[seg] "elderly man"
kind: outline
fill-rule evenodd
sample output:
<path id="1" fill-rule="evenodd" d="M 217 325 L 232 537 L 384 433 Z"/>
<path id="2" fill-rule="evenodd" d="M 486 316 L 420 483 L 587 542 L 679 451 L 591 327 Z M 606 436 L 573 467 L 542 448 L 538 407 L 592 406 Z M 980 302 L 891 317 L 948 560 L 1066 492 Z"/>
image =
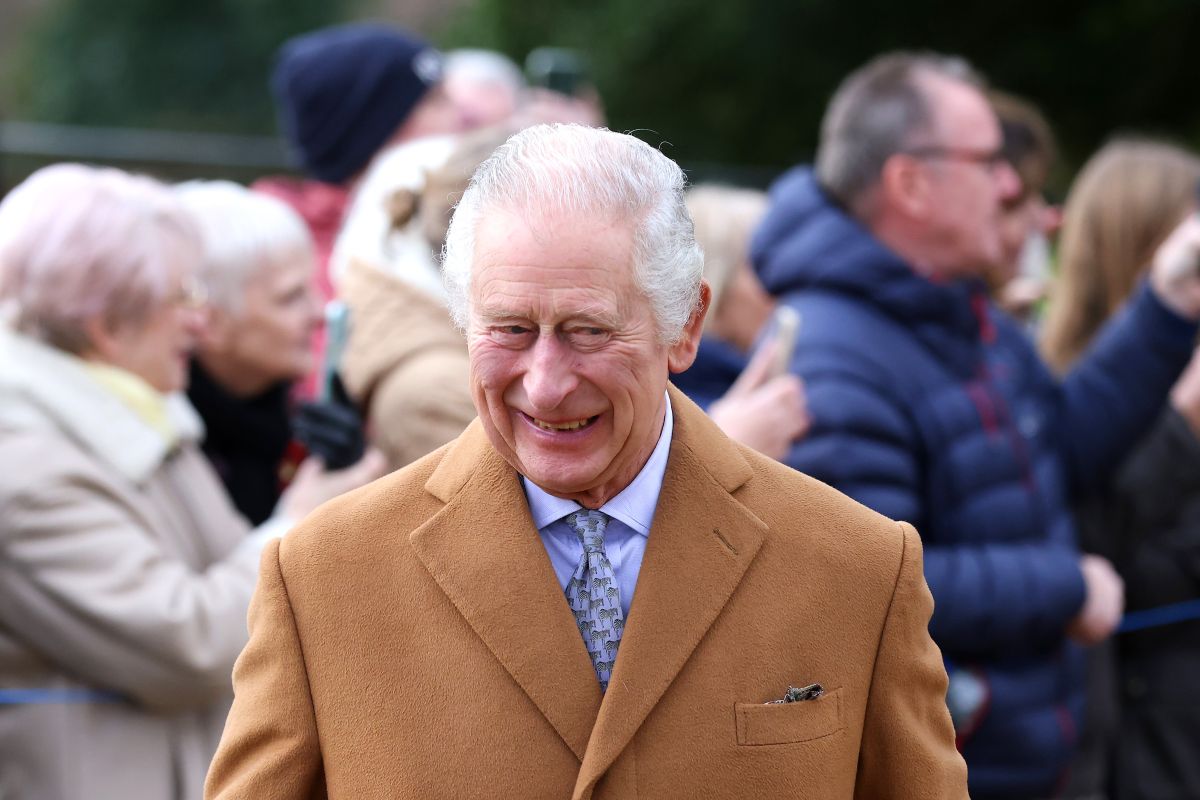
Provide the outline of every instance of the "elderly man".
<path id="1" fill-rule="evenodd" d="M 728 439 L 666 380 L 694 357 L 709 296 L 682 196 L 684 177 L 674 162 L 630 136 L 576 126 L 537 126 L 515 136 L 480 167 L 452 222 L 445 265 L 454 310 L 468 337 L 473 397 L 481 416 L 458 440 L 340 503 L 330 504 L 265 556 L 250 621 L 251 640 L 235 671 L 236 702 L 208 780 L 209 798 L 590 798 L 735 797 L 774 798 L 965 798 L 965 772 L 944 705 L 945 670 L 926 629 L 932 606 L 922 576 L 917 534 Z"/>
<path id="2" fill-rule="evenodd" d="M 805 322 L 792 367 L 805 381 L 814 428 L 794 448 L 787 461 L 882 513 L 915 524 L 924 534 L 926 576 L 937 604 L 930 631 L 949 661 L 951 710 L 976 799 L 1048 797 L 1061 780 L 1082 722 L 1082 644 L 1097 642 L 1111 633 L 1121 614 L 1122 585 L 1107 561 L 1079 554 L 1069 507 L 1071 494 L 1096 485 L 1157 414 L 1175 377 L 1191 355 L 1200 303 L 1196 266 L 1197 222 L 1187 224 L 1159 251 L 1147 287 L 1061 384 L 1052 378 L 1019 328 L 987 302 L 982 276 L 1001 257 L 1001 204 L 1019 191 L 1018 179 L 1001 156 L 1000 129 L 973 73 L 963 61 L 932 55 L 894 54 L 878 58 L 849 77 L 834 96 L 823 124 L 815 174 L 802 168 L 784 177 L 773 190 L 773 207 L 755 239 L 753 259 L 767 289 L 800 311 Z"/>

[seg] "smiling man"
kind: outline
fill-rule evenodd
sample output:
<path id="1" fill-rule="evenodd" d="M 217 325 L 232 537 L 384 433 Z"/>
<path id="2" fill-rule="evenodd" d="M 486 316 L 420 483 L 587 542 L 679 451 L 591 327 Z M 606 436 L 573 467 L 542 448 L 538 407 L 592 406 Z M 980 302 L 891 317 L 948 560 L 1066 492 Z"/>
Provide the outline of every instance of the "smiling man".
<path id="1" fill-rule="evenodd" d="M 411 466 L 324 508 L 264 555 L 248 645 L 235 670 L 236 701 L 207 784 L 209 798 L 665 798 L 966 798 L 966 770 L 953 745 L 941 658 L 925 630 L 932 610 L 916 533 L 729 439 L 667 381 L 693 360 L 709 296 L 683 197 L 684 174 L 660 152 L 629 136 L 576 126 L 539 126 L 516 135 L 481 166 L 455 214 L 447 242 L 445 273 L 455 317 L 467 335 L 478 419 L 459 439 Z"/>

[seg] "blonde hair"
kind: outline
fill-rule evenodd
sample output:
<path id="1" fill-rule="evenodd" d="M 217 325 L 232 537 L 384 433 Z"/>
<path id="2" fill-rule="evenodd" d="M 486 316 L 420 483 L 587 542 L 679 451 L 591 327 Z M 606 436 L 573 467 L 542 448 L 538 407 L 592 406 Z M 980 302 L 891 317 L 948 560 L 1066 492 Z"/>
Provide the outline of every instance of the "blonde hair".
<path id="1" fill-rule="evenodd" d="M 704 185 L 689 189 L 685 195 L 685 202 L 693 221 L 696 239 L 704 253 L 703 273 L 711 288 L 712 295 L 710 307 L 705 323 L 706 330 L 716 318 L 727 288 L 738 269 L 746 263 L 752 234 L 765 215 L 768 207 L 767 195 L 760 191 L 713 185 Z"/>
<path id="2" fill-rule="evenodd" d="M 234 315 L 240 312 L 247 283 L 265 270 L 295 259 L 301 259 L 314 267 L 316 262 L 315 248 L 310 232 L 300 216 L 282 201 L 228 181 L 193 181 L 177 185 L 175 191 L 200 228 L 203 244 L 203 261 L 200 276 L 206 286 L 212 306 Z"/>
<path id="3" fill-rule="evenodd" d="M 510 125 L 501 125 L 466 133 L 459 138 L 444 164 L 425 170 L 423 186 L 415 188 L 398 188 L 385 199 L 391 221 L 391 232 L 396 233 L 408 226 L 415 217 L 418 221 L 421 233 L 435 255 L 441 254 L 454 210 L 467 188 L 476 169 L 484 161 L 516 131 Z"/>
<path id="4" fill-rule="evenodd" d="M 1108 144 L 1090 159 L 1074 182 L 1065 206 L 1059 253 L 1059 278 L 1041 341 L 1044 357 L 1053 368 L 1063 373 L 1082 355 L 1099 329 L 1127 301 L 1158 246 L 1191 209 L 1200 173 L 1200 159 L 1176 146 L 1143 139 L 1119 139 Z"/>
<path id="5" fill-rule="evenodd" d="M 0 205 L 0 310 L 7 323 L 19 332 L 68 352 L 81 353 L 90 345 L 86 331 L 87 322 L 98 317 L 110 326 L 144 321 L 177 288 L 170 285 L 169 263 L 182 263 L 188 273 L 196 268 L 200 255 L 200 237 L 192 218 L 167 188 L 155 180 L 109 168 L 96 168 L 78 164 L 59 164 L 39 169 L 13 190 Z"/>

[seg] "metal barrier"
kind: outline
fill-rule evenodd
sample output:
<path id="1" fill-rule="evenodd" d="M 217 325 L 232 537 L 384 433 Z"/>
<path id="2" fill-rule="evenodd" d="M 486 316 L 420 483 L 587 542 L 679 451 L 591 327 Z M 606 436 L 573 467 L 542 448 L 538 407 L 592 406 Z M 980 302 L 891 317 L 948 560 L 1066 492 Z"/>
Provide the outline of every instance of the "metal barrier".
<path id="1" fill-rule="evenodd" d="M 154 173 L 168 179 L 231 177 L 251 180 L 264 174 L 293 171 L 288 161 L 286 142 L 279 137 L 69 125 L 20 121 L 0 121 L 0 194 L 23 179 L 36 168 L 56 161 L 75 161 L 110 164 L 124 168 Z M 694 161 L 681 164 L 694 184 L 711 181 L 764 189 L 780 170 L 772 167 L 758 167 L 715 162 Z"/>
<path id="2" fill-rule="evenodd" d="M 0 187 L 6 188 L 16 184 L 37 167 L 56 161 L 75 161 L 110 164 L 124 168 L 167 174 L 172 178 L 195 177 L 215 177 L 214 173 L 225 175 L 251 176 L 289 171 L 285 142 L 278 137 L 83 126 L 3 120 L 0 124 Z"/>

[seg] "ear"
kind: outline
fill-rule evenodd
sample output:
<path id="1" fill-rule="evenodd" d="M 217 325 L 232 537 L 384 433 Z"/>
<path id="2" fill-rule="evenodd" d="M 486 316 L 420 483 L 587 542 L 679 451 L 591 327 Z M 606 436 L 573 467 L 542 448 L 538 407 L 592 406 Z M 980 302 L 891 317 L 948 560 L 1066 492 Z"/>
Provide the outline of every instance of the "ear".
<path id="1" fill-rule="evenodd" d="M 931 207 L 931 189 L 928 172 L 920 160 L 905 154 L 894 154 L 885 161 L 881 174 L 879 186 L 880 197 L 884 207 L 893 209 L 910 218 L 923 219 L 928 215 Z"/>
<path id="2" fill-rule="evenodd" d="M 699 300 L 691 316 L 685 325 L 680 339 L 668 349 L 668 368 L 671 373 L 680 373 L 689 368 L 694 362 L 703 330 L 705 318 L 711 302 L 711 289 L 707 281 L 701 279 Z"/>
<path id="3" fill-rule="evenodd" d="M 88 344 L 80 355 L 86 359 L 94 359 L 108 363 L 117 362 L 124 351 L 124 343 L 127 338 L 124 327 L 120 323 L 106 318 L 102 315 L 94 315 L 83 321 L 83 328 Z"/>

